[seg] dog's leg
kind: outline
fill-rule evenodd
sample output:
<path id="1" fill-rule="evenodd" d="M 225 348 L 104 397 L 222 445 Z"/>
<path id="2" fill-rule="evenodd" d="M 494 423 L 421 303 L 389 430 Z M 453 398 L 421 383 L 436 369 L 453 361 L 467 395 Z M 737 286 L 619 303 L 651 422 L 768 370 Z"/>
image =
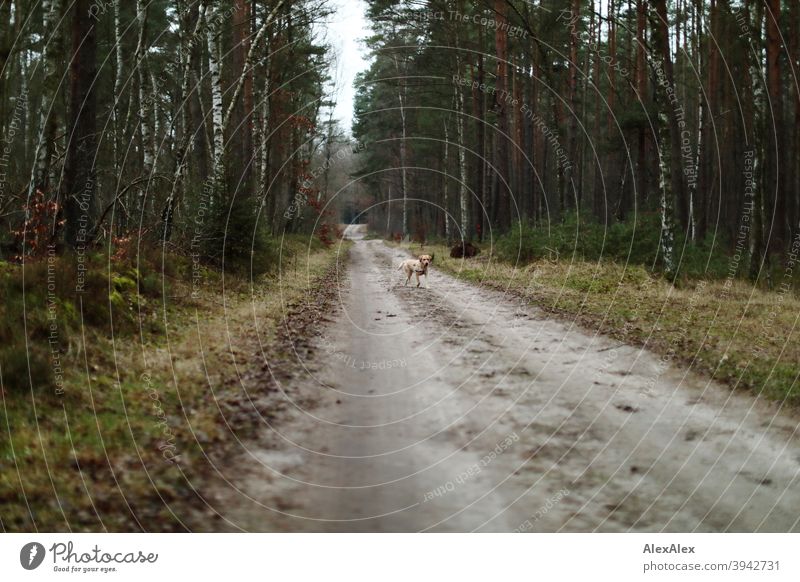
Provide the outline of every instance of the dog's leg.
<path id="1" fill-rule="evenodd" d="M 416 287 L 419 288 L 420 286 L 420 277 L 419 273 L 415 271 L 416 281 Z"/>

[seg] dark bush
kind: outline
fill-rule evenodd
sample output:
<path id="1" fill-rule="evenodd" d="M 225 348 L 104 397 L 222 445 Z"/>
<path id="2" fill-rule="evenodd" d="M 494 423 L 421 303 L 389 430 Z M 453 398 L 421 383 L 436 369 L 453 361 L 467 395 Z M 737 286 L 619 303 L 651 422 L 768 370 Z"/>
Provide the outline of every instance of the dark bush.
<path id="1" fill-rule="evenodd" d="M 276 267 L 279 255 L 277 243 L 267 234 L 263 221 L 259 222 L 252 208 L 253 201 L 246 198 L 237 197 L 233 202 L 229 213 L 222 212 L 208 224 L 203 243 L 203 257 L 211 264 L 223 268 L 228 273 L 256 276 L 272 270 Z"/>
<path id="2" fill-rule="evenodd" d="M 461 242 L 463 243 L 458 243 L 451 248 L 450 253 L 450 258 L 471 258 L 477 256 L 481 250 L 470 242 Z"/>
<path id="3" fill-rule="evenodd" d="M 18 393 L 32 388 L 37 391 L 51 388 L 54 384 L 55 377 L 52 363 L 48 360 L 46 351 L 37 344 L 26 346 L 24 342 L 11 345 L 7 345 L 0 348 L 0 369 L 2 373 L 2 380 L 3 388 L 11 393 Z"/>

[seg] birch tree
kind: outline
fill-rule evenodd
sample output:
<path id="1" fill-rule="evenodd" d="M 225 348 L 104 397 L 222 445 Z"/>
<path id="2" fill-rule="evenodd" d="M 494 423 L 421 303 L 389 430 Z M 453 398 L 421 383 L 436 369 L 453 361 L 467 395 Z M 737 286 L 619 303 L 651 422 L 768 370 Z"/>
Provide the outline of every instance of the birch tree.
<path id="1" fill-rule="evenodd" d="M 124 127 L 120 121 L 121 109 L 122 88 L 124 79 L 123 61 L 124 63 L 122 33 L 121 29 L 120 0 L 113 0 L 113 20 L 114 36 L 115 72 L 113 102 L 112 110 L 114 135 L 113 138 L 113 153 L 115 173 L 119 178 L 120 174 L 120 166 L 121 162 L 119 152 L 121 146 L 124 142 Z"/>
<path id="2" fill-rule="evenodd" d="M 139 31 L 136 52 L 136 63 L 138 80 L 139 119 L 142 148 L 142 176 L 149 176 L 153 173 L 155 159 L 154 148 L 154 137 L 152 123 L 152 98 L 149 92 L 150 77 L 147 62 L 147 44 L 146 46 L 148 9 L 149 2 L 145 0 L 137 0 L 136 8 Z"/>
<path id="3" fill-rule="evenodd" d="M 460 227 L 462 240 L 471 240 L 471 230 L 468 217 L 468 206 L 469 202 L 467 190 L 467 171 L 466 156 L 465 129 L 465 111 L 463 89 L 456 85 L 456 101 L 457 107 L 456 116 L 457 120 L 456 122 L 458 142 L 459 178 L 459 193 Z M 462 72 L 461 57 L 457 56 L 457 68 L 459 76 Z"/>
<path id="4" fill-rule="evenodd" d="M 749 149 L 752 153 L 752 176 L 750 185 L 752 189 L 752 215 L 749 236 L 749 246 L 750 262 L 748 276 L 753 281 L 758 281 L 764 262 L 768 260 L 768 250 L 765 245 L 765 233 L 764 174 L 763 170 L 764 148 L 762 133 L 767 126 L 766 117 L 767 99 L 765 90 L 766 76 L 761 66 L 761 49 L 753 40 L 753 36 L 760 39 L 762 27 L 763 13 L 759 3 L 754 12 L 751 0 L 747 0 L 745 4 L 746 21 L 752 25 L 753 35 L 748 38 L 748 63 L 749 81 L 746 85 L 745 94 L 745 105 L 750 115 L 750 126 L 751 132 L 747 132 Z"/>
<path id="5" fill-rule="evenodd" d="M 49 184 L 50 165 L 60 120 L 60 113 L 61 109 L 56 102 L 60 73 L 58 63 L 58 56 L 61 51 L 61 35 L 59 24 L 63 9 L 62 0 L 43 0 L 42 4 L 43 20 L 43 57 L 42 62 L 44 81 L 42 87 L 42 102 L 40 110 L 40 129 L 34 153 L 34 165 L 31 176 L 28 197 L 37 189 L 45 192 Z"/>
<path id="6" fill-rule="evenodd" d="M 195 25 L 190 34 L 184 27 L 185 21 L 181 27 L 182 76 L 180 96 L 183 101 L 179 104 L 182 134 L 176 153 L 175 168 L 173 174 L 171 190 L 161 216 L 162 224 L 161 239 L 167 242 L 171 236 L 176 200 L 183 197 L 183 189 L 186 181 L 187 165 L 192 134 L 190 126 L 190 104 L 193 97 L 190 91 L 190 83 L 196 43 L 201 33 L 209 0 L 204 0 L 200 6 Z"/>
<path id="7" fill-rule="evenodd" d="M 211 91 L 212 147 L 212 160 L 211 177 L 215 197 L 221 193 L 225 173 L 224 162 L 224 119 L 222 81 L 221 42 L 221 14 L 220 6 L 216 5 L 211 11 L 208 25 L 206 29 L 207 35 L 208 61 Z"/>
<path id="8" fill-rule="evenodd" d="M 675 274 L 673 210 L 674 176 L 681 173 L 673 171 L 673 163 L 678 159 L 673 154 L 675 143 L 679 137 L 676 133 L 675 113 L 676 99 L 670 51 L 665 0 L 655 0 L 653 4 L 653 15 L 655 44 L 655 52 L 652 59 L 660 91 L 659 98 L 658 121 L 659 190 L 660 196 L 661 236 L 660 249 L 664 270 L 668 276 Z"/>
<path id="9" fill-rule="evenodd" d="M 449 165 L 449 135 L 447 119 L 443 119 L 444 139 L 443 186 L 443 201 L 445 225 L 445 239 L 449 245 L 451 241 L 450 220 L 449 187 L 449 180 L 450 182 L 448 163 Z"/>
<path id="10" fill-rule="evenodd" d="M 778 249 L 786 246 L 789 227 L 787 223 L 787 198 L 784 185 L 787 172 L 783 162 L 784 156 L 783 138 L 784 132 L 783 97 L 781 55 L 784 51 L 782 44 L 780 27 L 781 9 L 781 0 L 766 0 L 765 5 L 766 45 L 766 69 L 767 93 L 769 98 L 768 109 L 771 113 L 770 125 L 764 129 L 764 136 L 770 136 L 768 145 L 765 149 L 766 156 L 765 175 L 772 235 L 769 240 L 774 242 L 769 246 Z"/>

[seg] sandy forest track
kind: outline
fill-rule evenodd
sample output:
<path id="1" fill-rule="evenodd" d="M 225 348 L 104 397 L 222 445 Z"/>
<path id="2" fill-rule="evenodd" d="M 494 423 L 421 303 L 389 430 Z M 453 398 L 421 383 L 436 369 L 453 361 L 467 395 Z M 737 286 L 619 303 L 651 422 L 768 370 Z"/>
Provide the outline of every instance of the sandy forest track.
<path id="1" fill-rule="evenodd" d="M 218 468 L 230 482 L 201 491 L 229 530 L 270 531 L 800 531 L 800 456 L 795 421 L 751 399 L 661 363 L 656 356 L 554 321 L 500 293 L 480 289 L 433 270 L 427 290 L 404 286 L 396 268 L 404 254 L 375 240 L 355 243 L 341 288 L 341 306 L 332 323 L 313 342 L 302 373 L 281 385 L 294 404 L 241 453 Z"/>

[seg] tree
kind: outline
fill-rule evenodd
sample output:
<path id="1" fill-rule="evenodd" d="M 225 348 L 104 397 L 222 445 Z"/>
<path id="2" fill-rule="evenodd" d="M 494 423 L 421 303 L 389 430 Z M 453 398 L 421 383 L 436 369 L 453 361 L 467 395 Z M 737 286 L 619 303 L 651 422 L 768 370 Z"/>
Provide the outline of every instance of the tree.
<path id="1" fill-rule="evenodd" d="M 222 78 L 221 45 L 221 8 L 218 4 L 211 10 L 208 24 L 206 28 L 208 51 L 208 61 L 211 89 L 211 111 L 213 142 L 213 151 L 211 171 L 211 178 L 213 186 L 213 194 L 212 203 L 218 202 L 224 182 L 225 175 L 224 160 L 224 152 L 225 146 Z"/>
<path id="2" fill-rule="evenodd" d="M 97 153 L 96 120 L 96 28 L 89 15 L 90 0 L 76 0 L 72 9 L 72 49 L 70 67 L 69 126 L 72 130 L 68 133 L 62 197 L 66 223 L 65 241 L 71 248 L 80 249 L 86 242 L 87 235 L 92 226 L 96 186 L 96 159 Z"/>
<path id="3" fill-rule="evenodd" d="M 790 227 L 787 222 L 787 199 L 784 186 L 787 165 L 783 163 L 784 143 L 783 97 L 781 63 L 781 55 L 782 51 L 779 24 L 781 13 L 781 0 L 765 0 L 766 44 L 766 68 L 767 90 L 769 101 L 769 109 L 772 113 L 771 126 L 766 129 L 765 137 L 770 134 L 771 139 L 764 145 L 767 156 L 765 168 L 766 190 L 768 197 L 768 214 L 771 224 L 770 247 L 775 250 L 785 247 Z"/>
<path id="4" fill-rule="evenodd" d="M 676 267 L 674 253 L 673 210 L 673 198 L 680 189 L 680 173 L 672 166 L 680 157 L 680 153 L 678 124 L 679 106 L 675 92 L 674 78 L 669 46 L 668 25 L 665 0 L 654 0 L 653 5 L 653 14 L 655 49 L 652 61 L 659 86 L 658 141 L 660 205 L 661 223 L 661 241 L 660 248 L 665 272 L 669 275 L 674 275 Z"/>
<path id="5" fill-rule="evenodd" d="M 495 47 L 496 69 L 494 100 L 493 107 L 496 113 L 497 120 L 497 130 L 494 135 L 494 152 L 493 161 L 494 171 L 492 185 L 492 208 L 494 212 L 494 220 L 498 228 L 505 229 L 510 225 L 510 196 L 508 191 L 509 177 L 509 129 L 507 99 L 508 23 L 508 6 L 505 0 L 495 0 L 494 10 L 497 22 L 495 29 Z"/>
<path id="6" fill-rule="evenodd" d="M 61 35 L 59 24 L 63 9 L 61 0 L 43 0 L 42 4 L 43 20 L 43 55 L 42 64 L 44 80 L 42 88 L 42 97 L 39 135 L 37 141 L 34 155 L 35 163 L 32 173 L 28 197 L 36 190 L 47 191 L 49 184 L 49 177 L 51 160 L 55 145 L 56 136 L 60 123 L 60 109 L 56 103 L 60 74 L 58 57 L 61 50 Z M 9 6 L 11 2 L 4 2 L 4 6 Z"/>

